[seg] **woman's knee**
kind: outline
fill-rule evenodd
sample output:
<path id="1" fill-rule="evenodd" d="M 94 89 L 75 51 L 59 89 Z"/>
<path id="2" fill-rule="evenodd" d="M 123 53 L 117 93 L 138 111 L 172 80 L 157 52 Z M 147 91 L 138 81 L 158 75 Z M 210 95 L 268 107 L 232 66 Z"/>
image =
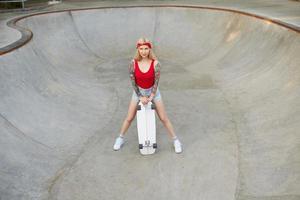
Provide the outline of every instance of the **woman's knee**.
<path id="1" fill-rule="evenodd" d="M 136 104 L 132 102 L 131 103 L 131 104 L 129 108 L 128 113 L 125 120 L 126 122 L 130 123 L 134 120 L 136 113 Z"/>
<path id="2" fill-rule="evenodd" d="M 167 124 L 169 121 L 168 117 L 166 116 L 162 116 L 160 119 L 163 124 Z"/>
<path id="3" fill-rule="evenodd" d="M 125 120 L 127 123 L 131 124 L 132 120 L 133 122 L 134 116 L 127 116 Z"/>

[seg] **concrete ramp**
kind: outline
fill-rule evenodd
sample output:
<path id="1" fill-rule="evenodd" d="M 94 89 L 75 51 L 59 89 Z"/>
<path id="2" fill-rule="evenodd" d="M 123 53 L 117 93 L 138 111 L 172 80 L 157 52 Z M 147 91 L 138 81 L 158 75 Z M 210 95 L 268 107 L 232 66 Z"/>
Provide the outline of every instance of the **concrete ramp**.
<path id="1" fill-rule="evenodd" d="M 234 200 L 300 200 L 300 56 L 300 37 L 297 31 L 254 17 L 222 10 L 158 6 L 152 7 L 114 8 L 68 11 L 33 16 L 19 20 L 18 25 L 31 30 L 33 34 L 32 40 L 21 48 L 0 56 L 0 200 L 46 199 L 65 200 L 143 199 Z M 126 136 L 126 143 L 122 150 L 114 153 L 112 146 L 127 112 L 132 90 L 128 74 L 128 63 L 135 53 L 135 42 L 141 35 L 153 40 L 155 52 L 162 65 L 160 88 L 166 110 L 178 136 L 183 142 L 184 152 L 178 155 L 174 153 L 171 141 L 161 122 L 157 121 L 157 132 L 158 152 L 151 156 L 139 155 L 136 121 L 132 124 Z"/>

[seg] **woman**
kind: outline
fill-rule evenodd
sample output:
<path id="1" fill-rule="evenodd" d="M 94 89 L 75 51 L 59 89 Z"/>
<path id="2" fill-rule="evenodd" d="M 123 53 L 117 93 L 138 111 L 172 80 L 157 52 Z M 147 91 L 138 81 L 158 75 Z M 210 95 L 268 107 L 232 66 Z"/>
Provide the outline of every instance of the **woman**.
<path id="1" fill-rule="evenodd" d="M 160 74 L 160 69 L 161 67 L 159 62 L 156 58 L 153 52 L 151 43 L 147 38 L 142 38 L 137 41 L 136 47 L 137 49 L 135 57 L 131 62 L 129 66 L 129 72 L 133 88 L 134 89 L 131 101 L 129 105 L 128 113 L 126 119 L 125 119 L 121 128 L 120 134 L 117 138 L 113 147 L 114 150 L 119 150 L 123 146 L 124 142 L 124 136 L 132 121 L 135 117 L 137 109 L 137 105 L 140 100 L 144 105 L 153 100 L 153 101 L 156 106 L 156 111 L 161 121 L 167 129 L 169 136 L 173 139 L 173 143 L 174 147 L 176 153 L 182 153 L 182 145 L 175 133 L 172 125 L 165 111 L 158 85 Z"/>

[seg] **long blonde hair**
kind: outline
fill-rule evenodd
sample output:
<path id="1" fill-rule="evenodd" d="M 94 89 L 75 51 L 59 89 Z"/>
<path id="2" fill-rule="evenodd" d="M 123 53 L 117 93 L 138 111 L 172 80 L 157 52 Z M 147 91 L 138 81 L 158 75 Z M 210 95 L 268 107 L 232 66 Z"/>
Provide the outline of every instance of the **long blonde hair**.
<path id="1" fill-rule="evenodd" d="M 142 43 L 149 42 L 151 44 L 152 48 L 151 47 L 150 51 L 148 56 L 150 60 L 151 59 L 157 60 L 157 58 L 154 53 L 153 50 L 153 45 L 151 41 L 149 39 L 145 38 L 141 37 L 143 38 L 138 39 L 137 43 L 136 41 L 136 47 L 138 43 Z M 135 59 L 139 61 L 143 58 L 142 57 L 139 52 L 137 48 L 136 51 L 134 58 Z"/>

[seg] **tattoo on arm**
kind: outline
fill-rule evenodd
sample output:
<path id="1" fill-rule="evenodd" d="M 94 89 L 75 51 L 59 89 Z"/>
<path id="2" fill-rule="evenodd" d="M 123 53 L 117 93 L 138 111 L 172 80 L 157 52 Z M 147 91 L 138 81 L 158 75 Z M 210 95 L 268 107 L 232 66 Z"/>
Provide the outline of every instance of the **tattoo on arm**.
<path id="1" fill-rule="evenodd" d="M 155 67 L 155 78 L 153 87 L 151 92 L 153 96 L 154 94 L 155 96 L 158 87 L 159 77 L 160 79 L 160 74 L 161 66 L 159 62 L 158 62 Z"/>
<path id="2" fill-rule="evenodd" d="M 136 93 L 138 97 L 142 96 L 137 85 L 135 81 L 134 66 L 134 61 L 133 59 L 129 66 L 129 72 L 130 78 L 133 88 Z"/>

